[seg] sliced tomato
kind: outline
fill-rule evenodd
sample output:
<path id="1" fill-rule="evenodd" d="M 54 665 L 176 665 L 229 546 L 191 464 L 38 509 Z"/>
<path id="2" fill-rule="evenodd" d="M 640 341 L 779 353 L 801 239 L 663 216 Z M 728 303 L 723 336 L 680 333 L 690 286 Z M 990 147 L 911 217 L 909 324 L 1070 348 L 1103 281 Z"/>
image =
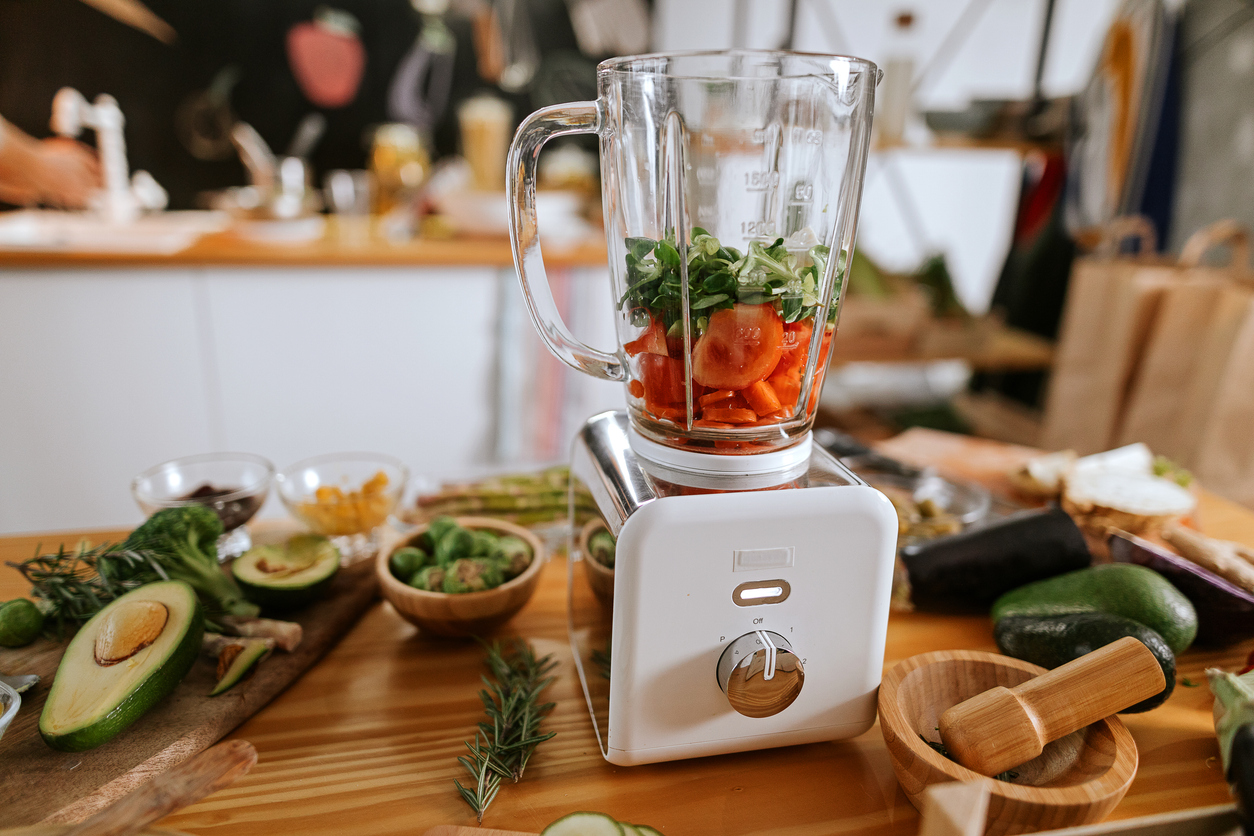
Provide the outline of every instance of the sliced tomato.
<path id="1" fill-rule="evenodd" d="M 718 311 L 711 316 L 707 330 L 697 341 L 693 353 L 693 379 L 700 384 L 716 389 L 739 390 L 767 377 L 778 364 L 782 352 L 784 328 L 782 320 L 769 304 L 737 304 L 732 308 Z"/>
<path id="2" fill-rule="evenodd" d="M 671 357 L 650 352 L 639 355 L 640 380 L 643 386 L 645 399 L 650 402 L 664 405 L 685 402 L 685 384 L 684 365 L 682 361 Z"/>
<path id="3" fill-rule="evenodd" d="M 667 356 L 668 350 L 666 336 L 662 321 L 656 318 L 652 318 L 650 324 L 638 338 L 624 344 L 624 350 L 628 356 L 633 357 L 644 353 Z"/>
<path id="4" fill-rule="evenodd" d="M 774 389 L 764 381 L 756 381 L 742 392 L 751 409 L 760 417 L 773 413 L 781 409 L 781 403 Z"/>

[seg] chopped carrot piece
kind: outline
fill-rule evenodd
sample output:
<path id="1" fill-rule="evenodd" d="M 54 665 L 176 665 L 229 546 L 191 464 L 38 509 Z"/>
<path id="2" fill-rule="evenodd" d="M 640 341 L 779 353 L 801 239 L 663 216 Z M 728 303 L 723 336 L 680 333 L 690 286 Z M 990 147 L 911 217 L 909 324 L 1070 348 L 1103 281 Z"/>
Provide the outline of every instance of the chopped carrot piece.
<path id="1" fill-rule="evenodd" d="M 658 418 L 675 419 L 681 419 L 686 418 L 687 413 L 684 407 L 660 405 L 650 402 L 646 402 L 646 410 Z"/>
<path id="2" fill-rule="evenodd" d="M 732 424 L 714 421 L 703 418 L 694 421 L 693 426 L 695 427 L 717 429 L 727 429 L 732 428 L 736 425 Z"/>
<path id="3" fill-rule="evenodd" d="M 757 420 L 757 415 L 750 409 L 728 408 L 707 408 L 703 414 L 704 418 L 712 421 L 733 424 L 742 424 L 751 423 Z"/>
<path id="4" fill-rule="evenodd" d="M 768 383 L 775 392 L 779 402 L 786 407 L 790 409 L 795 406 L 800 395 L 801 383 L 799 374 L 786 373 L 768 378 Z"/>
<path id="5" fill-rule="evenodd" d="M 644 397 L 645 390 L 642 382 L 633 378 L 629 384 L 628 388 L 631 395 L 636 398 L 640 398 Z"/>
<path id="6" fill-rule="evenodd" d="M 719 389 L 704 395 L 699 400 L 699 404 L 703 407 L 733 398 L 736 393 L 734 391 L 726 389 Z"/>
<path id="7" fill-rule="evenodd" d="M 760 417 L 776 412 L 781 408 L 781 402 L 772 386 L 764 381 L 756 381 L 744 390 L 743 394 L 751 409 Z"/>

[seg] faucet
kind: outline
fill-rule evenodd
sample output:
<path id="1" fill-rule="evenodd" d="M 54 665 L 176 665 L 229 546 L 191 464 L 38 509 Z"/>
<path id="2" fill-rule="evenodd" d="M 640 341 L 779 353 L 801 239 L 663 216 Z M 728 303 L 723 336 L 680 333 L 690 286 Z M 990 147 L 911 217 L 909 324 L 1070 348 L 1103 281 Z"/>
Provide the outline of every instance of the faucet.
<path id="1" fill-rule="evenodd" d="M 108 94 L 100 94 L 92 104 L 77 90 L 65 86 L 54 96 L 51 129 L 60 136 L 77 137 L 85 127 L 95 130 L 104 183 L 103 193 L 92 203 L 113 224 L 133 223 L 142 209 L 155 211 L 164 209 L 168 202 L 168 194 L 148 172 L 140 170 L 130 177 L 123 130 L 125 120 L 116 99 Z"/>

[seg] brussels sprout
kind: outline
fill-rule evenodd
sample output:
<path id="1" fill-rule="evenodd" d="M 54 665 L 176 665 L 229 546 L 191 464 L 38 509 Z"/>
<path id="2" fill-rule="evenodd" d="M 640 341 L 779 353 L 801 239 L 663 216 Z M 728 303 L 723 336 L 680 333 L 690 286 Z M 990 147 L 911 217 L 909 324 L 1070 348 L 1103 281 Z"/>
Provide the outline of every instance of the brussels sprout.
<path id="1" fill-rule="evenodd" d="M 500 585 L 504 579 L 500 566 L 489 560 L 480 558 L 465 558 L 454 561 L 443 580 L 442 590 L 447 593 L 459 593 L 483 591 Z"/>
<path id="2" fill-rule="evenodd" d="M 431 550 L 434 550 L 436 544 L 438 544 L 445 534 L 459 527 L 454 518 L 449 516 L 439 516 L 432 520 L 429 524 L 425 534 L 430 538 Z"/>
<path id="3" fill-rule="evenodd" d="M 589 539 L 589 549 L 591 558 L 600 564 L 610 569 L 614 569 L 616 543 L 615 539 L 611 533 L 603 529 L 593 534 Z"/>
<path id="4" fill-rule="evenodd" d="M 411 546 L 399 548 L 389 557 L 389 564 L 392 574 L 399 579 L 404 580 L 409 578 L 416 574 L 420 569 L 424 568 L 432 562 L 430 556 L 421 549 Z"/>
<path id="5" fill-rule="evenodd" d="M 409 581 L 409 585 L 417 589 L 436 592 L 443 591 L 443 585 L 447 571 L 441 566 L 426 566 L 413 575 Z"/>
<path id="6" fill-rule="evenodd" d="M 492 556 L 504 570 L 506 579 L 511 579 L 519 575 L 529 567 L 532 557 L 530 546 L 523 539 L 513 536 L 505 536 L 498 539 Z"/>
<path id="7" fill-rule="evenodd" d="M 477 557 L 491 557 L 496 548 L 498 539 L 496 535 L 489 531 L 483 530 L 476 530 L 471 532 L 473 539 L 473 543 L 470 556 Z"/>
<path id="8" fill-rule="evenodd" d="M 438 563 L 446 567 L 454 561 L 471 556 L 474 545 L 474 538 L 471 532 L 461 527 L 455 527 L 444 534 L 437 543 L 435 551 L 435 556 Z"/>

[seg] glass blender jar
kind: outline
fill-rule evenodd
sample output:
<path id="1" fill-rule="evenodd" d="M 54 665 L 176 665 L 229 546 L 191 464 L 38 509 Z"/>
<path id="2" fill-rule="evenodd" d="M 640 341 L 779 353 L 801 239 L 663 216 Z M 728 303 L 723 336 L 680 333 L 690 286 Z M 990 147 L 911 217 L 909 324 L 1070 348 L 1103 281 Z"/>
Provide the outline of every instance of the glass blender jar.
<path id="1" fill-rule="evenodd" d="M 557 105 L 535 112 L 521 124 L 510 150 L 507 178 L 512 246 L 529 312 L 548 348 L 566 363 L 598 378 L 626 383 L 632 446 L 646 457 L 684 468 L 712 453 L 730 457 L 783 452 L 808 441 L 839 315 L 846 270 L 853 248 L 879 70 L 871 62 L 849 57 L 764 51 L 735 50 L 651 55 L 611 59 L 598 66 L 598 100 Z M 614 354 L 578 342 L 559 317 L 543 268 L 535 212 L 537 162 L 541 146 L 552 137 L 589 132 L 599 136 L 603 202 L 619 347 Z"/>

